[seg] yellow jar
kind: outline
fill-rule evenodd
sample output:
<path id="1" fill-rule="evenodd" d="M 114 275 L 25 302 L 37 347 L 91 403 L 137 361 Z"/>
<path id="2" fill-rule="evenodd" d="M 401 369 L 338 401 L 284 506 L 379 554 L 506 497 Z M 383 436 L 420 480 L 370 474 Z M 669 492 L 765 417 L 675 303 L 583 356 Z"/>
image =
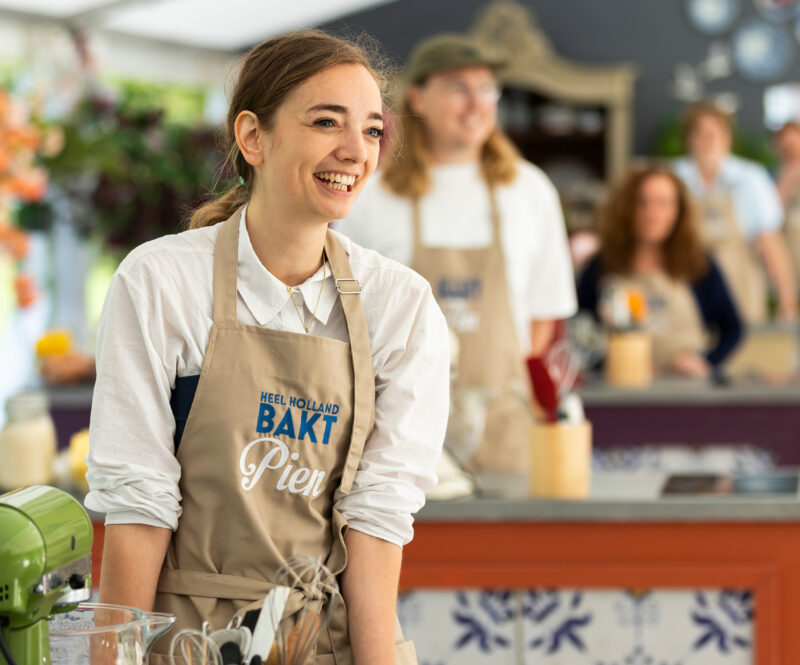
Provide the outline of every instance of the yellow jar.
<path id="1" fill-rule="evenodd" d="M 42 392 L 24 392 L 11 397 L 6 403 L 7 421 L 0 433 L 0 489 L 9 490 L 35 484 L 46 484 L 51 481 L 53 463 L 56 453 L 57 444 L 55 427 L 49 412 L 48 396 Z"/>
<path id="2" fill-rule="evenodd" d="M 605 366 L 605 379 L 609 386 L 624 388 L 643 388 L 649 386 L 653 379 L 653 344 L 652 337 L 648 332 L 642 331 L 615 332 L 609 336 Z"/>
<path id="3" fill-rule="evenodd" d="M 530 444 L 529 492 L 531 496 L 547 498 L 570 499 L 581 499 L 589 496 L 591 484 L 592 446 L 592 428 L 589 422 L 585 421 L 580 423 L 559 422 L 555 423 L 536 423 L 532 426 Z"/>

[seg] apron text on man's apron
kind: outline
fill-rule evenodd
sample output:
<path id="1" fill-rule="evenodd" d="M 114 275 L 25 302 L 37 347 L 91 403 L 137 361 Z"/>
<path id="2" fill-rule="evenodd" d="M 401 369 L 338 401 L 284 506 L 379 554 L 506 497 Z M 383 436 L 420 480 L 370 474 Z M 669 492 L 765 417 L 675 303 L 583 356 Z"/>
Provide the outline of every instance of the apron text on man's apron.
<path id="1" fill-rule="evenodd" d="M 458 337 L 460 349 L 457 389 L 483 388 L 489 396 L 484 436 L 469 466 L 475 470 L 527 472 L 529 440 L 532 422 L 531 409 L 531 391 L 512 315 L 501 238 L 500 217 L 494 190 L 490 189 L 491 213 L 493 238 L 490 246 L 473 249 L 458 249 L 423 246 L 422 238 L 419 200 L 412 201 L 414 244 L 412 268 L 428 280 L 451 329 Z"/>
<path id="2" fill-rule="evenodd" d="M 317 336 L 292 333 L 237 323 L 236 310 L 239 220 L 240 210 L 221 226 L 214 253 L 213 323 L 197 389 L 176 457 L 181 465 L 182 516 L 170 544 L 158 585 L 155 609 L 179 616 L 172 633 L 185 627 L 197 628 L 207 619 L 214 630 L 224 627 L 234 614 L 259 607 L 278 568 L 295 552 L 320 558 L 336 575 L 342 572 L 348 560 L 343 540 L 346 522 L 334 506 L 334 491 L 349 492 L 374 418 L 374 378 L 369 335 L 360 298 L 360 284 L 353 278 L 346 253 L 334 235 L 328 232 L 325 248 L 345 316 L 350 343 Z M 320 636 L 315 665 L 352 665 L 346 610 L 341 602 L 326 632 Z M 416 664 L 412 643 L 398 644 L 398 665 Z M 169 635 L 157 644 L 150 665 L 166 665 Z M 299 611 L 304 598 L 294 591 L 286 612 Z"/>

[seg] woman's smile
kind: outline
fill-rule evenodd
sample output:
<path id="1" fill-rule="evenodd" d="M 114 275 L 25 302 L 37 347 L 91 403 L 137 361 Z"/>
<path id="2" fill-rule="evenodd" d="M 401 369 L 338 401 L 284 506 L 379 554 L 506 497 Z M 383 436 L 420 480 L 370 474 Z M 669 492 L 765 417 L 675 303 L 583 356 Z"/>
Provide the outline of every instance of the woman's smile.
<path id="1" fill-rule="evenodd" d="M 356 175 L 333 171 L 331 172 L 319 172 L 314 174 L 314 178 L 319 181 L 326 190 L 340 194 L 345 193 L 351 193 L 358 176 Z"/>

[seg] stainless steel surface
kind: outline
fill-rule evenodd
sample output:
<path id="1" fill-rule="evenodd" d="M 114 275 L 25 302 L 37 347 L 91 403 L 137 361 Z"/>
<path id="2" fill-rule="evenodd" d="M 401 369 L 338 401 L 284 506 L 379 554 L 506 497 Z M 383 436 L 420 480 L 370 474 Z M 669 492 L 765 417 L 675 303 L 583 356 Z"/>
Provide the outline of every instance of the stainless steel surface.
<path id="1" fill-rule="evenodd" d="M 682 406 L 783 404 L 800 406 L 800 385 L 774 386 L 755 383 L 724 386 L 713 386 L 708 381 L 686 378 L 663 378 L 655 380 L 652 385 L 645 389 L 623 389 L 611 387 L 598 378 L 591 378 L 575 391 L 583 398 L 586 407 L 601 406 Z"/>
<path id="2" fill-rule="evenodd" d="M 661 472 L 595 472 L 592 481 L 592 493 L 586 500 L 546 500 L 529 498 L 526 493 L 526 479 L 524 475 L 497 474 L 480 476 L 485 493 L 482 497 L 443 501 L 429 501 L 416 517 L 419 522 L 484 522 L 499 521 L 522 522 L 628 522 L 632 521 L 653 522 L 697 522 L 710 521 L 733 522 L 759 521 L 800 522 L 800 497 L 783 495 L 740 495 L 706 496 L 686 495 L 663 497 L 659 495 L 668 474 Z"/>
<path id="3" fill-rule="evenodd" d="M 37 594 L 47 594 L 61 587 L 75 575 L 82 577 L 84 581 L 84 586 L 76 588 L 84 588 L 89 585 L 85 584 L 91 578 L 91 555 L 87 555 L 43 576 L 39 581 L 34 590 Z M 74 589 L 73 585 L 69 585 Z"/>

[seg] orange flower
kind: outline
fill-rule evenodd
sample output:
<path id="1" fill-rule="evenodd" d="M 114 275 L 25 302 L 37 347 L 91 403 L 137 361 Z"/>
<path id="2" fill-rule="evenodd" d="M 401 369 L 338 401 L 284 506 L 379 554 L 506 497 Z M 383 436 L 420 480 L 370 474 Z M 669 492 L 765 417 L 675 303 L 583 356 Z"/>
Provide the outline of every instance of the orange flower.
<path id="1" fill-rule="evenodd" d="M 9 245 L 12 255 L 18 260 L 22 260 L 27 256 L 29 249 L 29 242 L 28 235 L 24 232 L 18 229 L 13 229 L 9 241 Z"/>
<path id="2" fill-rule="evenodd" d="M 40 142 L 40 134 L 34 127 L 27 126 L 9 128 L 6 132 L 4 138 L 4 142 L 13 149 L 26 149 L 34 152 L 38 147 Z"/>
<path id="3" fill-rule="evenodd" d="M 11 156 L 9 152 L 5 150 L 2 144 L 0 144 L 0 174 L 6 171 L 11 163 Z"/>
<path id="4" fill-rule="evenodd" d="M 647 301 L 642 292 L 637 290 L 630 290 L 628 293 L 628 305 L 632 320 L 638 325 L 642 325 L 645 323 L 647 316 Z"/>
<path id="5" fill-rule="evenodd" d="M 10 192 L 21 200 L 28 202 L 33 202 L 41 200 L 45 195 L 47 188 L 47 182 L 45 173 L 41 170 L 37 169 L 32 169 L 28 171 L 11 177 L 7 180 L 7 186 Z"/>
<path id="6" fill-rule="evenodd" d="M 36 289 L 34 280 L 30 275 L 20 274 L 14 279 L 14 287 L 16 294 L 18 306 L 23 309 L 29 307 L 36 301 L 37 297 Z"/>
<path id="7" fill-rule="evenodd" d="M 0 221 L 0 245 L 6 245 L 10 244 L 11 238 L 13 234 L 14 230 L 10 225 L 4 222 Z"/>

